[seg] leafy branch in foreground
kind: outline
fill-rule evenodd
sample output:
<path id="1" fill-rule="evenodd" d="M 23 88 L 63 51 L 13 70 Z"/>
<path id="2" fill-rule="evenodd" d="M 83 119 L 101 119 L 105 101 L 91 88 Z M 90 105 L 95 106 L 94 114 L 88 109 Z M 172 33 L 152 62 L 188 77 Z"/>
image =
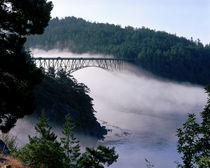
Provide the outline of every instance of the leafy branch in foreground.
<path id="1" fill-rule="evenodd" d="M 178 164 L 178 167 L 185 168 L 198 168 L 196 167 L 203 168 L 210 167 L 210 86 L 206 87 L 206 91 L 208 94 L 208 100 L 207 104 L 204 109 L 201 113 L 201 117 L 202 121 L 200 125 L 196 122 L 196 118 L 195 114 L 189 114 L 188 117 L 187 121 L 183 124 L 183 128 L 177 130 L 178 142 L 177 148 L 178 152 L 182 154 L 182 158 L 183 164 Z"/>

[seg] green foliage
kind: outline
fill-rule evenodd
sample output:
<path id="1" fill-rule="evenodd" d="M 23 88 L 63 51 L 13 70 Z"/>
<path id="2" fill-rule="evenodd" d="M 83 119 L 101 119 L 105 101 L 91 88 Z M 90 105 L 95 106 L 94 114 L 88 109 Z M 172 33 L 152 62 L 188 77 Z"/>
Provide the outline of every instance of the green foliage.
<path id="1" fill-rule="evenodd" d="M 105 164 L 107 166 L 109 166 L 115 162 L 117 161 L 118 156 L 119 155 L 115 154 L 115 150 L 114 147 L 111 148 L 103 146 L 98 146 L 96 149 L 92 148 L 86 148 L 86 152 L 82 154 L 82 155 L 79 159 L 77 164 L 78 168 L 104 168 Z"/>
<path id="2" fill-rule="evenodd" d="M 20 160 L 34 168 L 92 168 L 90 167 L 97 168 L 103 168 L 105 164 L 110 165 L 117 160 L 118 156 L 115 153 L 114 148 L 111 148 L 103 146 L 98 146 L 97 149 L 90 148 L 86 148 L 86 152 L 80 155 L 80 147 L 79 142 L 74 136 L 72 132 L 73 126 L 70 115 L 66 115 L 66 121 L 62 132 L 63 136 L 60 143 L 56 140 L 57 136 L 51 130 L 51 126 L 49 126 L 48 121 L 45 116 L 44 110 L 39 121 L 35 126 L 35 130 L 39 135 L 39 137 L 35 136 L 36 137 L 29 137 L 29 143 L 27 144 L 21 149 L 17 153 L 17 155 Z"/>
<path id="3" fill-rule="evenodd" d="M 65 157 L 64 152 L 63 154 L 63 149 L 58 142 L 44 139 L 45 138 L 32 137 L 34 138 L 30 138 L 30 140 L 29 144 L 27 144 L 20 150 L 18 154 L 18 158 L 25 163 L 30 165 L 34 167 L 35 168 L 56 168 L 60 167 L 61 168 L 65 167 L 64 161 Z"/>
<path id="4" fill-rule="evenodd" d="M 46 115 L 44 110 L 42 110 L 41 115 L 39 121 L 35 126 L 36 133 L 37 131 L 40 135 L 42 137 L 47 140 L 52 140 L 52 141 L 56 140 L 57 137 L 54 132 L 51 131 L 52 127 L 48 124 L 48 119 L 47 121 Z"/>
<path id="5" fill-rule="evenodd" d="M 209 157 L 203 156 L 205 157 L 201 157 L 198 163 L 199 167 L 203 168 L 210 167 L 210 157 Z"/>
<path id="6" fill-rule="evenodd" d="M 207 92 L 209 97 L 208 100 L 207 104 L 204 109 L 201 113 L 201 117 L 202 121 L 201 124 L 197 124 L 195 114 L 189 114 L 187 121 L 183 124 L 183 128 L 177 130 L 178 142 L 177 148 L 179 153 L 182 153 L 182 158 L 183 164 L 179 164 L 178 166 L 180 167 L 187 168 L 192 168 L 197 167 L 201 168 L 210 167 L 210 138 L 209 140 L 210 134 L 210 99 L 209 101 L 210 95 L 210 87 L 209 85 L 206 89 Z"/>
<path id="7" fill-rule="evenodd" d="M 209 45 L 204 46 L 199 40 L 193 41 L 164 32 L 151 30 L 144 27 L 137 29 L 130 27 L 121 28 L 121 27 L 117 25 L 96 23 L 91 23 L 79 18 L 71 17 L 67 17 L 62 19 L 55 18 L 51 20 L 43 35 L 30 37 L 27 42 L 27 46 L 40 48 L 48 50 L 56 48 L 61 49 L 68 49 L 73 52 L 78 53 L 96 53 L 112 55 L 116 57 L 125 58 L 131 58 L 135 60 L 137 65 L 139 65 L 157 75 L 167 78 L 180 81 L 185 81 L 205 85 L 210 84 L 210 71 L 208 70 L 210 66 L 210 49 Z"/>
<path id="8" fill-rule="evenodd" d="M 33 34 L 39 34 L 43 33 L 45 27 L 47 26 L 50 19 L 50 12 L 52 8 L 52 3 L 45 0 L 26 0 L 22 1 L 14 0 L 0 0 L 0 48 L 1 57 L 0 66 L 0 130 L 5 133 L 9 131 L 15 124 L 18 118 L 23 118 L 25 115 L 33 113 L 35 106 L 34 100 L 33 87 L 41 81 L 43 77 L 41 72 L 30 60 L 30 53 L 24 49 L 24 44 L 26 40 L 26 36 Z"/>
<path id="9" fill-rule="evenodd" d="M 188 119 L 183 125 L 183 128 L 177 130 L 177 136 L 179 137 L 178 144 L 178 151 L 179 153 L 183 153 L 182 159 L 186 168 L 192 168 L 195 163 L 198 162 L 199 158 L 200 158 L 199 155 L 197 157 L 197 146 L 199 139 L 199 135 L 200 129 L 199 125 L 195 122 L 196 119 L 194 114 L 189 114 Z"/>
<path id="10" fill-rule="evenodd" d="M 64 163 L 66 157 L 64 151 L 64 149 L 62 148 L 60 143 L 56 140 L 57 136 L 51 130 L 51 125 L 50 127 L 46 118 L 43 110 L 40 120 L 35 126 L 35 129 L 38 134 L 39 132 L 40 137 L 34 136 L 36 137 L 29 137 L 29 144 L 26 144 L 18 153 L 18 158 L 22 160 L 25 163 L 30 165 L 35 168 L 59 168 L 57 167 L 63 168 L 66 166 L 65 161 Z"/>
<path id="11" fill-rule="evenodd" d="M 79 141 L 74 137 L 73 130 L 74 126 L 71 121 L 71 118 L 69 114 L 67 114 L 65 123 L 63 129 L 62 134 L 63 132 L 64 137 L 61 138 L 61 142 L 63 146 L 64 150 L 65 153 L 67 158 L 67 162 L 71 168 L 76 168 L 76 164 L 78 157 L 79 159 L 80 153 L 80 148 Z"/>
<path id="12" fill-rule="evenodd" d="M 106 129 L 99 124 L 95 116 L 95 111 L 93 107 L 93 99 L 88 95 L 89 89 L 83 83 L 78 83 L 74 77 L 69 75 L 62 71 L 56 72 L 51 68 L 45 76 L 45 77 L 41 84 L 37 86 L 35 91 L 36 95 L 36 103 L 38 104 L 37 113 L 39 113 L 43 107 L 46 111 L 47 118 L 52 122 L 62 127 L 66 114 L 70 114 L 72 118 L 72 122 L 73 122 L 75 126 L 74 131 L 81 132 L 88 135 L 96 137 L 99 139 L 103 139 L 104 135 L 107 133 Z"/>

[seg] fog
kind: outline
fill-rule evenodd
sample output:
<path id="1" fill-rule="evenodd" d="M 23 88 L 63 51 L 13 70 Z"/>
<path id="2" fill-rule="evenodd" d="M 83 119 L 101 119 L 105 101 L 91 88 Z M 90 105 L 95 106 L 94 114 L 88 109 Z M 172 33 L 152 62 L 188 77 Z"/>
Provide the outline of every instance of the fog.
<path id="1" fill-rule="evenodd" d="M 116 149 L 120 156 L 118 162 L 111 167 L 128 168 L 146 167 L 144 159 L 147 158 L 157 167 L 176 167 L 174 161 L 179 160 L 176 150 L 176 131 L 187 118 L 187 113 L 192 112 L 197 114 L 202 111 L 202 109 L 206 101 L 206 96 L 202 87 L 185 84 L 181 84 L 164 81 L 157 79 L 151 76 L 147 77 L 144 72 L 134 73 L 125 70 L 121 72 L 109 72 L 104 70 L 93 68 L 86 69 L 83 69 L 74 73 L 73 74 L 79 82 L 84 82 L 91 90 L 90 96 L 94 98 L 94 107 L 97 112 L 96 115 L 97 119 L 107 124 L 107 128 L 112 129 L 103 143 L 116 146 Z"/>
<path id="2" fill-rule="evenodd" d="M 77 71 L 72 74 L 78 81 L 83 83 L 90 88 L 90 95 L 94 100 L 94 107 L 97 113 L 95 114 L 99 122 L 110 130 L 104 141 L 98 142 L 106 145 L 115 146 L 119 157 L 118 162 L 112 165 L 113 168 L 133 168 L 146 167 L 145 158 L 149 159 L 155 166 L 157 168 L 165 167 L 169 168 L 176 167 L 175 161 L 179 160 L 176 150 L 176 129 L 180 127 L 187 117 L 187 113 L 192 112 L 196 113 L 198 115 L 202 110 L 206 102 L 207 96 L 202 87 L 188 84 L 186 83 L 176 83 L 159 79 L 148 73 L 127 64 L 125 64 L 122 71 L 108 71 L 97 68 L 87 68 Z M 53 57 L 78 56 L 67 51 L 59 52 L 56 50 L 46 52 L 38 50 L 33 50 L 34 57 Z M 21 130 L 16 128 L 12 132 L 27 132 L 29 127 L 23 127 Z M 27 120 L 23 120 L 16 125 L 27 124 L 31 123 Z M 90 56 L 90 54 L 85 54 L 81 56 Z M 102 57 L 99 55 L 94 55 L 94 57 Z"/>

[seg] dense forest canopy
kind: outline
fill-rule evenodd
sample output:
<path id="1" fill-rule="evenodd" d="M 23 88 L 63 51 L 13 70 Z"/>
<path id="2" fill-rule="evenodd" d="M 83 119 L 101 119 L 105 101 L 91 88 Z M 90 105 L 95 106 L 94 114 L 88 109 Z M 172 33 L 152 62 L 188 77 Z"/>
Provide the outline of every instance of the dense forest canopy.
<path id="1" fill-rule="evenodd" d="M 50 19 L 50 14 L 53 6 L 51 2 L 47 2 L 46 0 L 24 0 L 20 1 L 14 0 L 0 0 L 0 55 L 1 59 L 0 64 L 0 130 L 3 132 L 8 132 L 16 123 L 17 119 L 22 118 L 26 115 L 33 113 L 35 107 L 35 103 L 34 98 L 33 89 L 36 84 L 40 83 L 43 77 L 41 70 L 37 68 L 30 60 L 30 53 L 25 50 L 24 45 L 26 41 L 26 36 L 34 34 L 39 34 L 43 33 L 45 27 L 47 26 Z"/>
<path id="2" fill-rule="evenodd" d="M 134 28 L 129 26 L 124 28 L 118 25 L 99 23 L 92 23 L 79 18 L 71 17 L 67 17 L 63 19 L 55 18 L 51 20 L 43 35 L 38 35 L 29 37 L 27 44 L 28 47 L 35 47 L 48 50 L 56 48 L 61 49 L 68 49 L 73 52 L 78 53 L 86 53 L 86 52 L 112 55 L 119 58 L 130 58 L 135 59 L 137 64 L 157 75 L 174 80 L 194 83 L 204 85 L 210 84 L 210 71 L 208 70 L 210 66 L 210 45 L 203 46 L 199 39 L 194 41 L 193 39 L 189 40 L 183 37 L 178 37 L 175 35 L 160 31 L 151 30 L 145 27 L 139 28 Z"/>

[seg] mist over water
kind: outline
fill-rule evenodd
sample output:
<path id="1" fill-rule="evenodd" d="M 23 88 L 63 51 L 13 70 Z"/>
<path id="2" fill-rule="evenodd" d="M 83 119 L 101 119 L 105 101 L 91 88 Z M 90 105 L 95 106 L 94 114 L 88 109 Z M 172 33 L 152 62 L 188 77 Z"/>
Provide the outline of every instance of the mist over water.
<path id="1" fill-rule="evenodd" d="M 188 84 L 181 84 L 168 81 L 164 81 L 156 78 L 149 74 L 136 68 L 126 64 L 124 70 L 112 72 L 97 68 L 87 68 L 77 71 L 72 74 L 78 81 L 83 83 L 90 88 L 90 95 L 94 100 L 94 107 L 97 112 L 95 115 L 99 121 L 109 129 L 111 129 L 106 138 L 103 142 L 98 142 L 107 145 L 114 145 L 119 156 L 118 162 L 114 164 L 110 167 L 117 168 L 135 168 L 146 167 L 144 159 L 147 158 L 154 164 L 156 168 L 169 168 L 176 167 L 174 161 L 179 160 L 176 150 L 176 129 L 180 127 L 187 117 L 187 112 L 199 114 L 206 103 L 207 96 L 202 87 Z M 90 54 L 81 55 L 77 55 L 67 52 L 69 51 L 59 52 L 55 50 L 47 52 L 38 50 L 34 50 L 34 57 L 61 57 L 70 56 L 75 57 L 90 56 Z M 94 55 L 94 57 L 102 57 L 99 55 Z"/>
<path id="2" fill-rule="evenodd" d="M 180 127 L 187 117 L 187 113 L 192 112 L 197 114 L 202 111 L 202 109 L 206 102 L 206 97 L 203 88 L 186 84 L 181 84 L 158 80 L 154 78 L 145 76 L 141 71 L 139 74 L 134 74 L 128 71 L 118 72 L 110 72 L 93 68 L 89 68 L 78 71 L 73 74 L 79 82 L 84 82 L 91 90 L 90 96 L 94 98 L 95 110 L 97 111 L 96 116 L 99 120 L 107 122 L 108 128 L 113 129 L 106 138 L 104 144 L 115 145 L 120 157 L 117 163 L 111 167 L 128 168 L 133 168 L 146 167 L 144 159 L 147 158 L 157 167 L 168 167 L 166 168 L 176 167 L 174 161 L 179 160 L 176 150 L 176 129 Z"/>

